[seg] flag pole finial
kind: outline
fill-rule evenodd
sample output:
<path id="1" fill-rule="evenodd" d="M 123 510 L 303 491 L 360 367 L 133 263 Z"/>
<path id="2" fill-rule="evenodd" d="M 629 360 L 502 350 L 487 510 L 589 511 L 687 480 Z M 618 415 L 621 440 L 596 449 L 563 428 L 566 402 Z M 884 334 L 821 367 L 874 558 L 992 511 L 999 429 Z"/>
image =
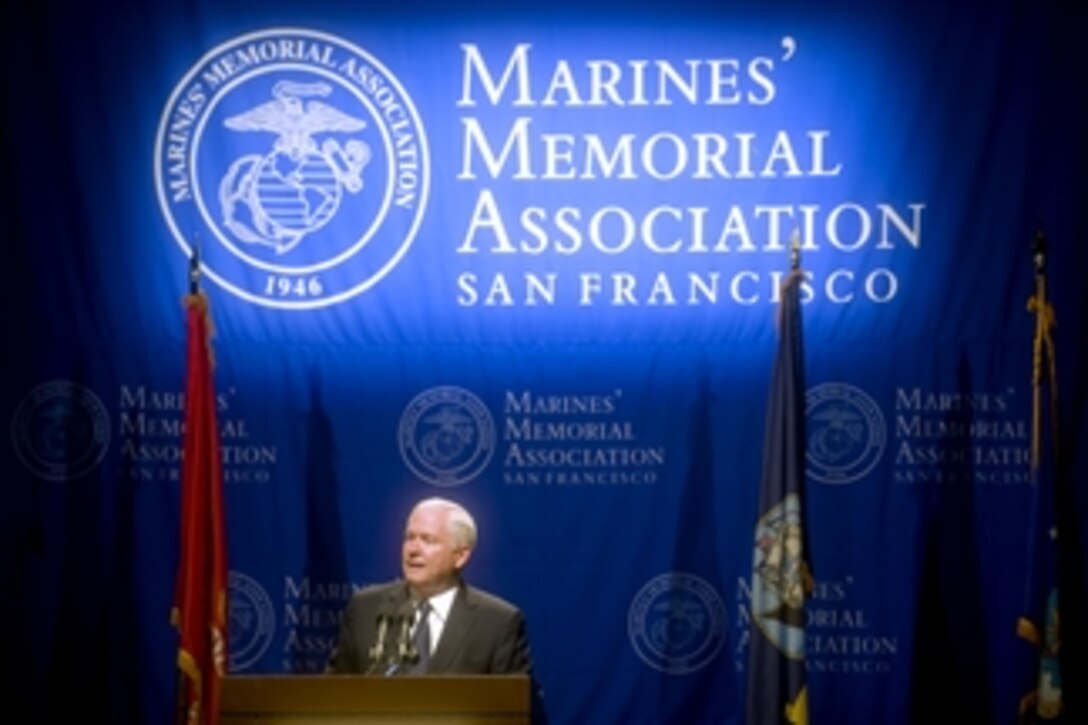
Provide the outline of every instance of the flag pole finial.
<path id="1" fill-rule="evenodd" d="M 796 270 L 799 268 L 800 258 L 800 238 L 798 230 L 794 229 L 790 237 L 790 266 L 791 270 Z"/>
<path id="2" fill-rule="evenodd" d="M 1036 276 L 1045 276 L 1046 266 L 1047 244 L 1047 240 L 1045 232 L 1040 228 L 1033 237 L 1032 248 L 1035 271 Z"/>
<path id="3" fill-rule="evenodd" d="M 200 289 L 200 240 L 198 234 L 194 236 L 194 242 L 191 255 L 190 254 L 188 277 L 189 281 L 189 293 L 195 295 L 199 293 Z"/>

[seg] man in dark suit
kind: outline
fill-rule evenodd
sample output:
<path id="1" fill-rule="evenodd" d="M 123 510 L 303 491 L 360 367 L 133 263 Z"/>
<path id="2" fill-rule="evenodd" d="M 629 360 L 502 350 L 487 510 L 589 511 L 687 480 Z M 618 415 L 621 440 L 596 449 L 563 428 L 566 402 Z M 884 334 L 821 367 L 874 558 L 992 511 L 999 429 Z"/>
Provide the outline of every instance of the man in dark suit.
<path id="1" fill-rule="evenodd" d="M 465 583 L 461 574 L 476 544 L 476 526 L 470 514 L 459 504 L 434 497 L 417 503 L 408 518 L 402 550 L 403 580 L 367 587 L 354 594 L 343 614 L 338 643 L 330 660 L 329 671 L 337 673 L 482 674 L 530 674 L 531 660 L 524 618 L 518 607 Z"/>

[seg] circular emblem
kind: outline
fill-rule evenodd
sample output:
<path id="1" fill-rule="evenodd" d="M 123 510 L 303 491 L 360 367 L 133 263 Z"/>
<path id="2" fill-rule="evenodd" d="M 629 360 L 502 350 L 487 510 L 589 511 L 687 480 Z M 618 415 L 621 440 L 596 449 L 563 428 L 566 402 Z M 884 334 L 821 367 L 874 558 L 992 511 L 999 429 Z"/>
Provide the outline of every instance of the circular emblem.
<path id="1" fill-rule="evenodd" d="M 670 572 L 656 577 L 642 587 L 632 602 L 628 616 L 628 633 L 634 650 L 642 660 L 652 667 L 668 674 L 686 674 L 702 668 L 714 658 L 724 642 L 725 628 L 725 607 L 719 595 L 711 585 L 697 576 L 680 572 Z"/>
<path id="2" fill-rule="evenodd" d="M 271 598 L 256 580 L 240 572 L 230 571 L 228 575 L 228 604 L 229 670 L 233 672 L 244 671 L 258 661 L 270 645 L 275 628 L 275 615 Z"/>
<path id="3" fill-rule="evenodd" d="M 410 402 L 402 415 L 398 429 L 398 442 L 402 457 L 409 469 L 421 479 L 438 486 L 448 487 L 463 484 L 475 478 L 489 463 L 495 449 L 495 427 L 490 413 L 481 400 L 469 391 L 453 386 L 441 386 L 424 391 Z"/>
<path id="4" fill-rule="evenodd" d="M 99 398 L 88 388 L 74 382 L 58 380 L 37 386 L 26 395 L 17 408 L 13 418 L 11 433 L 14 448 L 20 460 L 34 474 L 44 479 L 58 481 L 78 478 L 93 469 L 104 457 L 110 437 L 110 425 L 107 410 Z"/>
<path id="5" fill-rule="evenodd" d="M 426 137 L 416 109 L 398 80 L 374 57 L 353 44 L 326 33 L 292 28 L 264 30 L 233 39 L 206 53 L 177 84 L 162 113 L 155 145 L 155 178 L 160 206 L 171 232 L 188 259 L 196 237 L 204 274 L 237 296 L 263 306 L 288 309 L 313 309 L 345 301 L 378 283 L 407 252 L 421 224 L 429 188 L 430 164 Z"/>
<path id="6" fill-rule="evenodd" d="M 857 387 L 841 383 L 826 383 L 812 387 L 806 394 L 807 453 L 808 475 L 817 481 L 829 484 L 842 484 L 854 482 L 872 470 L 882 456 L 886 442 L 886 429 L 883 415 L 871 397 Z"/>
<path id="7" fill-rule="evenodd" d="M 752 620 L 772 643 L 789 658 L 800 659 L 804 654 L 804 621 L 805 615 L 803 542 L 799 500 L 796 495 L 790 494 L 778 505 L 769 510 L 757 523 L 753 553 L 753 574 L 751 610 Z"/>

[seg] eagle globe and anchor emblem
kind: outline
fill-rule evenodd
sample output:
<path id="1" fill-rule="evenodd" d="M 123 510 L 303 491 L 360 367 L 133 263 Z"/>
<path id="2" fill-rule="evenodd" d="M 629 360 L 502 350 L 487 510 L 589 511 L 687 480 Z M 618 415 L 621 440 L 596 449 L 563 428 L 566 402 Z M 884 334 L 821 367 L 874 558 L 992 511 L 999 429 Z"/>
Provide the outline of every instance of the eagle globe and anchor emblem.
<path id="1" fill-rule="evenodd" d="M 279 81 L 272 89 L 273 100 L 226 119 L 225 126 L 236 131 L 271 132 L 277 135 L 271 151 L 266 155 L 250 154 L 235 160 L 219 184 L 219 197 L 224 225 L 242 242 L 269 246 L 282 255 L 298 245 L 306 235 L 323 227 L 337 212 L 345 189 L 355 194 L 363 189 L 362 171 L 371 159 L 371 148 L 363 141 L 351 139 L 344 145 L 334 138 L 325 138 L 319 146 L 312 136 L 319 133 L 362 131 L 367 122 L 309 97 L 329 95 L 333 90 L 328 84 Z"/>
<path id="2" fill-rule="evenodd" d="M 431 174 L 427 136 L 414 102 L 398 78 L 366 49 L 336 35 L 305 28 L 279 26 L 235 36 L 207 51 L 177 82 L 160 116 L 154 157 L 156 191 L 163 217 L 175 242 L 188 260 L 201 237 L 200 261 L 203 277 L 249 303 L 281 310 L 311 310 L 344 303 L 376 286 L 405 259 L 420 230 L 427 208 Z"/>
<path id="3" fill-rule="evenodd" d="M 410 470 L 423 480 L 441 487 L 458 486 L 472 480 L 486 468 L 495 450 L 495 424 L 486 406 L 474 393 L 456 386 L 438 386 L 424 391 L 411 400 L 402 414 L 398 429 L 398 443 L 403 460 Z"/>

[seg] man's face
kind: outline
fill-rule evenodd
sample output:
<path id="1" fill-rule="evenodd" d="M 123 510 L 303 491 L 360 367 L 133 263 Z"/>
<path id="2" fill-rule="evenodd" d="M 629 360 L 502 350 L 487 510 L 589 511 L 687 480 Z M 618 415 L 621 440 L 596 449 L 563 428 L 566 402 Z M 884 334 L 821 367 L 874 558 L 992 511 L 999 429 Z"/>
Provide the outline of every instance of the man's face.
<path id="1" fill-rule="evenodd" d="M 448 513 L 442 506 L 417 508 L 411 515 L 406 527 L 402 551 L 402 567 L 404 578 L 412 589 L 421 596 L 428 597 L 450 588 L 457 582 L 458 574 L 468 559 L 470 551 L 455 542 L 448 525 Z"/>

